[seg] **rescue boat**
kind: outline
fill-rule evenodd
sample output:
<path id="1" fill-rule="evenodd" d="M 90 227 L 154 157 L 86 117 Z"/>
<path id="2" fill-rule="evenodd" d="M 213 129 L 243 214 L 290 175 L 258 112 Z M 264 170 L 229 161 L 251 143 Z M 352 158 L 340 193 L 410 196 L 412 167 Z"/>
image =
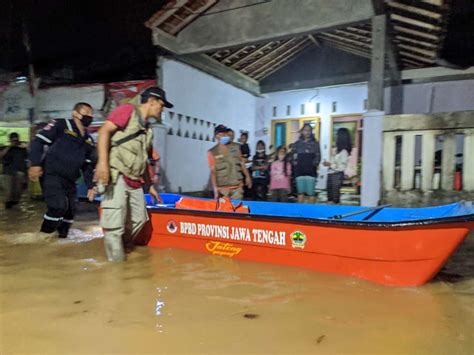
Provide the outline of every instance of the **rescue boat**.
<path id="1" fill-rule="evenodd" d="M 147 194 L 147 206 L 151 220 L 136 240 L 140 244 L 162 248 L 178 248 L 232 258 L 280 264 L 326 272 L 349 275 L 381 284 L 396 286 L 416 286 L 423 285 L 434 277 L 474 227 L 474 207 L 472 202 L 461 202 L 440 206 L 420 208 L 395 208 L 387 205 L 368 208 L 356 206 L 318 205 L 245 201 L 239 204 L 234 201 L 203 199 L 163 193 L 161 203 L 155 205 Z"/>

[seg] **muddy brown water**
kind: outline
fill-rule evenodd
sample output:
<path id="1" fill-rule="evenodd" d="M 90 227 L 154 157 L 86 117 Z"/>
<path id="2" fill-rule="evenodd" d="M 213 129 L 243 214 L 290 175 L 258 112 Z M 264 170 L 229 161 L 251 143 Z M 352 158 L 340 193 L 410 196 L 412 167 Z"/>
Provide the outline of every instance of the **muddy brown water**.
<path id="1" fill-rule="evenodd" d="M 282 266 L 241 261 L 178 250 L 138 247 L 124 264 L 111 264 L 106 261 L 95 207 L 82 204 L 70 237 L 65 240 L 44 237 L 37 232 L 43 211 L 43 203 L 26 200 L 13 210 L 0 210 L 0 354 L 102 354 L 106 353 L 137 354 L 143 353 L 154 354 L 180 353 L 185 354 L 325 354 L 348 353 L 373 354 L 474 354 L 474 235 L 470 235 L 439 275 L 430 283 L 422 287 L 395 288 L 378 285 L 351 277 L 322 273 Z"/>

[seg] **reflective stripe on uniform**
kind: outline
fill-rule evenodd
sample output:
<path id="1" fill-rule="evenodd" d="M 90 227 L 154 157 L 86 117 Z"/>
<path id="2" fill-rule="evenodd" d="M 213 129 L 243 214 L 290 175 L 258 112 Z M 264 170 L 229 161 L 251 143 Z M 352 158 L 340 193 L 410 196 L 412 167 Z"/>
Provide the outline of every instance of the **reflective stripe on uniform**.
<path id="1" fill-rule="evenodd" d="M 66 124 L 68 128 L 68 130 L 73 131 L 73 128 L 72 127 L 69 119 L 65 119 Z"/>
<path id="2" fill-rule="evenodd" d="M 74 220 L 63 219 L 62 222 L 64 222 L 70 224 L 74 223 Z"/>
<path id="3" fill-rule="evenodd" d="M 46 214 L 42 217 L 46 220 L 55 221 L 60 221 L 64 218 L 61 217 L 59 218 L 53 217 L 51 217 Z"/>
<path id="4" fill-rule="evenodd" d="M 52 143 L 52 141 L 46 137 L 40 134 L 36 134 L 36 138 L 37 137 L 43 140 L 48 143 Z"/>

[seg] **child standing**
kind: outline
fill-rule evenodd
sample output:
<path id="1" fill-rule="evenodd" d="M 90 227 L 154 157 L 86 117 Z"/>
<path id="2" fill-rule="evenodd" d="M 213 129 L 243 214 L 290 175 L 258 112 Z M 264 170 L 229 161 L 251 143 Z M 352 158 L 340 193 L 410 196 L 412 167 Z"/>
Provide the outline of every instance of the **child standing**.
<path id="1" fill-rule="evenodd" d="M 350 134 L 349 130 L 346 128 L 341 128 L 337 130 L 336 147 L 336 154 L 332 156 L 330 162 L 324 162 L 323 165 L 329 167 L 327 184 L 328 204 L 338 204 L 340 201 L 340 192 L 344 178 L 344 172 L 347 166 L 352 146 Z"/>
<path id="2" fill-rule="evenodd" d="M 269 168 L 268 157 L 266 154 L 265 144 L 262 140 L 258 140 L 256 147 L 256 153 L 253 158 L 252 165 L 252 183 L 254 191 L 254 199 L 258 201 L 267 201 L 268 181 L 268 172 Z"/>
<path id="3" fill-rule="evenodd" d="M 277 159 L 271 164 L 270 179 L 271 179 L 270 186 L 271 195 L 272 201 L 277 202 L 288 202 L 288 196 L 291 190 L 290 181 L 292 171 L 291 167 L 291 163 L 288 161 L 286 148 L 284 146 L 280 146 L 277 150 Z"/>

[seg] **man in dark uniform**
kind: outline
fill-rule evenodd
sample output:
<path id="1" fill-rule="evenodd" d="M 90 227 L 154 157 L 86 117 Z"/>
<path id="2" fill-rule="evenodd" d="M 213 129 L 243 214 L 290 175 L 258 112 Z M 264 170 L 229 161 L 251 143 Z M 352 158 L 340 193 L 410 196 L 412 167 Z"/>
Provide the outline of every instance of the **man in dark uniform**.
<path id="1" fill-rule="evenodd" d="M 75 104 L 72 115 L 72 119 L 55 119 L 37 133 L 31 144 L 30 153 L 30 159 L 29 178 L 36 182 L 41 175 L 43 177 L 42 186 L 47 209 L 41 228 L 41 232 L 52 233 L 57 230 L 59 238 L 66 238 L 74 217 L 76 193 L 76 181 L 80 176 L 81 169 L 88 189 L 88 197 L 91 201 L 95 196 L 95 190 L 93 181 L 93 169 L 95 165 L 95 147 L 92 139 L 85 129 L 92 123 L 92 106 L 83 102 Z M 50 146 L 44 155 L 44 145 Z"/>

